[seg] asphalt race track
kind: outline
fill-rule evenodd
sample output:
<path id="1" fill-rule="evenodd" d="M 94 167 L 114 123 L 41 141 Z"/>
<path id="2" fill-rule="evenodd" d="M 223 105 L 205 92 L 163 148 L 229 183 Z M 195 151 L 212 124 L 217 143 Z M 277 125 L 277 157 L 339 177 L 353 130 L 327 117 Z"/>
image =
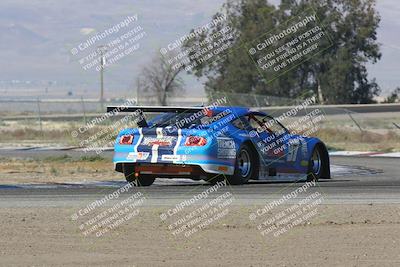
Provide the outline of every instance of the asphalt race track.
<path id="1" fill-rule="evenodd" d="M 325 204 L 365 204 L 400 203 L 400 158 L 358 157 L 331 157 L 332 179 L 319 181 L 315 187 L 311 187 L 308 192 L 318 191 L 323 195 Z M 122 180 L 118 181 L 76 183 L 70 184 L 46 184 L 24 185 L 0 184 L 0 207 L 42 207 L 50 206 L 55 207 L 84 206 L 93 201 L 113 192 L 127 183 Z M 121 195 L 127 197 L 136 191 L 142 192 L 146 197 L 145 205 L 174 205 L 207 189 L 211 186 L 201 181 L 170 179 L 157 179 L 154 185 L 148 187 L 134 188 Z M 242 186 L 227 186 L 220 188 L 216 194 L 211 194 L 210 197 L 215 197 L 224 192 L 229 191 L 235 198 L 234 205 L 262 205 L 277 199 L 303 185 L 304 182 L 293 183 L 273 182 L 262 182 L 254 181 Z M 2 151 L 1 156 L 20 156 L 21 152 L 10 151 L 6 152 Z M 112 205 L 114 201 L 109 201 L 108 205 Z M 23 156 L 28 156 L 26 150 Z"/>

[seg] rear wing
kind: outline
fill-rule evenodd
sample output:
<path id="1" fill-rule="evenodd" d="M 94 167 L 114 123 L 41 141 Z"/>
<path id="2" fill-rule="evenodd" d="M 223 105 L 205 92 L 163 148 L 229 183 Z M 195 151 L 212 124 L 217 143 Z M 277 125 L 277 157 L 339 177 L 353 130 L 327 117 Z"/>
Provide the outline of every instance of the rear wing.
<path id="1" fill-rule="evenodd" d="M 208 108 L 206 107 L 187 107 L 167 106 L 108 106 L 107 108 L 107 112 L 137 112 L 135 111 L 144 112 L 152 112 L 156 113 L 169 112 L 182 113 L 186 113 L 200 111 L 201 111 Z"/>
<path id="2" fill-rule="evenodd" d="M 143 114 L 143 112 L 157 113 L 169 112 L 174 113 L 183 113 L 198 112 L 203 110 L 207 108 L 203 107 L 186 107 L 166 106 L 108 106 L 107 108 L 107 112 L 117 113 L 122 112 L 130 113 L 137 112 L 142 115 L 141 120 L 136 123 L 140 127 L 148 127 L 147 121 L 146 120 Z"/>

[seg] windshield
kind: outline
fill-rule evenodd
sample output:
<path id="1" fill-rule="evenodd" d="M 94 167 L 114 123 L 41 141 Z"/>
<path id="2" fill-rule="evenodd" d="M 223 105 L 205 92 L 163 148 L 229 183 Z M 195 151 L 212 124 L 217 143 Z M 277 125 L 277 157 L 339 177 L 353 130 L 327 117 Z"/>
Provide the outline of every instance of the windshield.
<path id="1" fill-rule="evenodd" d="M 205 112 L 201 111 L 189 112 L 181 113 L 169 112 L 158 115 L 152 119 L 148 122 L 149 128 L 174 126 L 181 129 L 183 128 L 187 128 L 189 129 L 201 125 L 206 126 L 230 114 L 230 110 L 228 109 L 223 111 L 218 112 L 214 111 L 212 113 L 204 114 Z"/>
<path id="2" fill-rule="evenodd" d="M 194 112 L 182 113 L 168 112 L 170 113 L 165 113 L 158 115 L 149 121 L 149 126 L 150 128 L 157 127 L 162 127 L 175 126 L 178 128 L 191 128 L 202 123 L 202 119 L 207 116 L 205 116 L 202 112 Z"/>

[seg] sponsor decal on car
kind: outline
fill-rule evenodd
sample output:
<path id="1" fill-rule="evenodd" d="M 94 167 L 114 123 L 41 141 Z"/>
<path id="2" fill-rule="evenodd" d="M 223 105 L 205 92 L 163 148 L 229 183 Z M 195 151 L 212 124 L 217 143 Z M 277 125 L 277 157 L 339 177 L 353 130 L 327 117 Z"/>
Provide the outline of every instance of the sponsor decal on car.
<path id="1" fill-rule="evenodd" d="M 236 158 L 236 146 L 234 140 L 229 138 L 230 139 L 219 139 L 217 140 L 218 144 L 218 152 L 217 157 L 223 159 L 229 159 Z"/>
<path id="2" fill-rule="evenodd" d="M 156 145 L 161 146 L 171 146 L 175 137 L 167 136 L 159 138 L 155 137 L 144 137 L 142 142 L 141 145 L 150 146 Z"/>
<path id="3" fill-rule="evenodd" d="M 300 142 L 299 139 L 295 138 L 296 139 L 290 139 L 288 142 L 288 151 L 286 159 L 289 162 L 296 162 L 298 151 L 300 146 Z"/>
<path id="4" fill-rule="evenodd" d="M 164 161 L 184 161 L 188 158 L 187 157 L 186 155 L 174 155 L 170 154 L 172 155 L 162 155 L 162 156 L 161 160 Z"/>
<path id="5" fill-rule="evenodd" d="M 128 153 L 127 159 L 130 160 L 146 160 L 149 156 L 150 153 L 148 152 L 132 152 Z"/>
<path id="6" fill-rule="evenodd" d="M 162 156 L 161 160 L 166 161 L 179 161 L 181 157 L 179 156 L 181 155 L 162 155 Z"/>
<path id="7" fill-rule="evenodd" d="M 308 152 L 307 141 L 302 137 L 297 138 L 300 140 L 301 145 L 302 159 L 306 159 L 308 156 Z"/>

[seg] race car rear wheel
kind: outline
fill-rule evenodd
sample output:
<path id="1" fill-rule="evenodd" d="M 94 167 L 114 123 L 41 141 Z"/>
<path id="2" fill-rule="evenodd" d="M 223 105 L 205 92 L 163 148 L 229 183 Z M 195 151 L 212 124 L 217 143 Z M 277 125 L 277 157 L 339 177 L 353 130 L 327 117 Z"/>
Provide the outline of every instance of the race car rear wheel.
<path id="1" fill-rule="evenodd" d="M 131 164 L 123 164 L 123 171 L 127 182 L 134 184 L 136 186 L 149 186 L 153 184 L 155 180 L 156 177 L 155 177 L 151 175 L 140 175 L 136 177 L 135 175 L 134 166 Z"/>
<path id="2" fill-rule="evenodd" d="M 235 168 L 234 175 L 230 176 L 227 176 L 227 180 L 229 184 L 234 185 L 238 185 L 242 184 L 247 183 L 249 179 L 256 176 L 257 167 L 257 163 L 255 151 L 252 147 L 245 143 L 240 149 L 238 155 L 237 153 Z"/>

